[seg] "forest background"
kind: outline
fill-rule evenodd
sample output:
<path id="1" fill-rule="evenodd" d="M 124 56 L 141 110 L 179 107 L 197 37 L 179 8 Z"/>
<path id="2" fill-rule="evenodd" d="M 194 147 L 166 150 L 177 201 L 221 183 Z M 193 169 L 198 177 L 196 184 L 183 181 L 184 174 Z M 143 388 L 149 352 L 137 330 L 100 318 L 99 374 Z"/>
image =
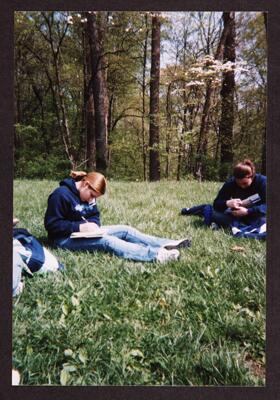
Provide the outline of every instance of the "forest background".
<path id="1" fill-rule="evenodd" d="M 15 112 L 14 158 L 15 165 L 14 211 L 21 224 L 47 245 L 42 219 L 48 194 L 57 186 L 57 180 L 69 175 L 69 169 L 100 170 L 110 179 L 110 197 L 106 193 L 99 203 L 105 223 L 125 223 L 151 234 L 165 233 L 169 237 L 191 237 L 193 246 L 182 253 L 180 260 L 164 266 L 136 263 L 102 253 L 83 254 L 51 249 L 66 267 L 65 273 L 26 279 L 23 295 L 17 300 L 13 315 L 13 366 L 21 372 L 21 384 L 34 385 L 124 385 L 265 385 L 265 243 L 243 239 L 236 248 L 235 239 L 222 230 L 213 231 L 191 218 L 182 218 L 178 212 L 183 205 L 211 202 L 223 179 L 232 172 L 232 165 L 247 156 L 253 159 L 259 172 L 266 173 L 266 91 L 267 81 L 266 14 L 261 12 L 48 12 L 15 12 L 15 62 L 14 66 Z M 30 194 L 30 202 L 26 203 L 26 193 Z M 166 208 L 166 194 L 170 202 Z"/>
<path id="2" fill-rule="evenodd" d="M 15 177 L 57 179 L 67 175 L 70 169 L 99 170 L 112 180 L 148 180 L 196 178 L 200 180 L 223 180 L 230 172 L 234 163 L 245 157 L 251 157 L 255 162 L 258 170 L 265 174 L 266 152 L 266 94 L 267 82 L 266 13 L 256 12 L 131 12 L 125 11 L 71 12 L 15 12 L 15 172 Z"/>

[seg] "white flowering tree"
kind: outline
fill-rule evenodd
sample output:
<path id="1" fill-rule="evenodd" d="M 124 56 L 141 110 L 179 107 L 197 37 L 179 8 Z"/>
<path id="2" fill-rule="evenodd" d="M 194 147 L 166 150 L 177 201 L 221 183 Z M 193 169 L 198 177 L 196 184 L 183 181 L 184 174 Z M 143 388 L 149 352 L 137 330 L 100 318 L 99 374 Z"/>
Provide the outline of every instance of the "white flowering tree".
<path id="1" fill-rule="evenodd" d="M 219 178 L 220 165 L 231 162 L 246 156 L 254 158 L 258 165 L 262 162 L 265 146 L 265 122 L 266 70 L 265 29 L 262 13 L 236 13 L 236 60 L 226 54 L 226 38 L 228 34 L 228 25 L 223 23 L 221 12 L 162 12 L 158 13 L 117 11 L 91 12 L 19 12 L 15 14 L 15 110 L 16 124 L 15 147 L 16 172 L 28 172 L 28 176 L 35 176 L 40 169 L 40 176 L 62 173 L 72 167 L 98 168 L 114 177 L 136 179 L 150 179 L 150 152 L 155 152 L 157 165 L 151 169 L 162 176 L 172 180 L 191 174 L 200 179 Z M 157 61 L 160 55 L 160 63 L 152 61 L 152 23 L 155 17 L 160 21 L 160 47 L 157 42 Z M 225 88 L 229 88 L 227 80 L 228 76 L 235 77 L 235 88 L 230 90 L 231 112 L 225 101 Z M 230 131 L 228 145 L 231 160 L 224 160 L 225 148 L 223 127 Z M 150 132 L 156 132 L 155 139 L 150 141 Z"/>

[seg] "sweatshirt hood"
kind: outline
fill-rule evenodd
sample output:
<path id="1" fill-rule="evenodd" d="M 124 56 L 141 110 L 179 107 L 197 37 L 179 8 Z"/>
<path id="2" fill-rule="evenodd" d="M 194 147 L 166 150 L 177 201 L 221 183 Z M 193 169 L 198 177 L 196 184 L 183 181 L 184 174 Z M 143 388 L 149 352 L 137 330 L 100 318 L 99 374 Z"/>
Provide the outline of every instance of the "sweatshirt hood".
<path id="1" fill-rule="evenodd" d="M 79 196 L 79 193 L 76 187 L 74 179 L 70 178 L 65 178 L 67 179 L 62 180 L 59 185 L 63 187 L 64 186 L 65 186 L 73 193 L 78 196 Z"/>

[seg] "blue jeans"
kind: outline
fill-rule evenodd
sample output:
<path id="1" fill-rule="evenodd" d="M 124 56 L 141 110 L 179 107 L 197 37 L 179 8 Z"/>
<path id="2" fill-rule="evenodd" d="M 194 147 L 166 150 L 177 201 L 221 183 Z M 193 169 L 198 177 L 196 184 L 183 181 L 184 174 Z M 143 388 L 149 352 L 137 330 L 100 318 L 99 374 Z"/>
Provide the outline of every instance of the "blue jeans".
<path id="1" fill-rule="evenodd" d="M 161 247 L 168 243 L 172 242 L 172 240 L 144 234 L 136 229 L 126 225 L 111 225 L 101 227 L 106 230 L 106 234 L 100 238 L 91 238 L 71 239 L 70 237 L 55 240 L 54 244 L 58 247 L 70 250 L 77 250 L 100 251 L 108 252 L 127 259 L 138 261 L 155 261 L 160 247 Z"/>
<path id="2" fill-rule="evenodd" d="M 231 214 L 214 211 L 213 209 L 211 221 L 216 223 L 219 226 L 225 228 L 229 227 L 233 222 L 238 221 L 246 225 L 250 225 L 257 218 L 255 217 L 247 217 L 247 216 L 239 218 L 235 217 Z"/>
<path id="3" fill-rule="evenodd" d="M 219 227 L 221 227 L 225 228 L 230 226 L 234 219 L 233 215 L 225 213 L 219 212 L 218 212 L 213 209 L 212 214 L 211 221 L 216 223 Z"/>

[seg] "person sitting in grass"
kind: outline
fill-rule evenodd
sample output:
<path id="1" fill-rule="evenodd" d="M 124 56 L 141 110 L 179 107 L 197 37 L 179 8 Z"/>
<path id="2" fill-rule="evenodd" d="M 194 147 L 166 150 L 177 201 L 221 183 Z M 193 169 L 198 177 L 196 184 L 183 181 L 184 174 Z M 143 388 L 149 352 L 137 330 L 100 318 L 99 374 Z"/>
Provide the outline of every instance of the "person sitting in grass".
<path id="1" fill-rule="evenodd" d="M 44 223 L 48 233 L 48 237 L 54 246 L 75 251 L 83 250 L 92 251 L 101 251 L 108 252 L 127 259 L 138 261 L 156 261 L 162 263 L 179 258 L 179 248 L 191 246 L 189 239 L 173 240 L 147 235 L 142 233 L 136 229 L 126 225 L 111 225 L 101 226 L 100 218 L 100 214 L 96 203 L 96 199 L 105 193 L 107 183 L 105 178 L 101 173 L 95 172 L 86 173 L 82 171 L 72 171 L 70 178 L 65 179 L 61 182 L 59 187 L 54 190 L 49 197 Z M 81 232 L 81 235 L 88 236 L 87 233 L 99 231 L 101 227 L 104 235 L 100 237 L 86 237 L 72 238 L 74 232 Z"/>
<path id="2" fill-rule="evenodd" d="M 245 225 L 250 225 L 259 219 L 266 216 L 266 176 L 256 173 L 255 166 L 251 160 L 246 159 L 242 162 L 240 162 L 233 168 L 233 176 L 228 179 L 223 185 L 213 203 L 213 207 L 209 205 L 205 204 L 189 208 L 184 208 L 180 211 L 182 215 L 194 215 L 203 216 L 206 224 L 209 225 L 213 223 L 220 227 L 228 227 L 238 223 Z"/>

